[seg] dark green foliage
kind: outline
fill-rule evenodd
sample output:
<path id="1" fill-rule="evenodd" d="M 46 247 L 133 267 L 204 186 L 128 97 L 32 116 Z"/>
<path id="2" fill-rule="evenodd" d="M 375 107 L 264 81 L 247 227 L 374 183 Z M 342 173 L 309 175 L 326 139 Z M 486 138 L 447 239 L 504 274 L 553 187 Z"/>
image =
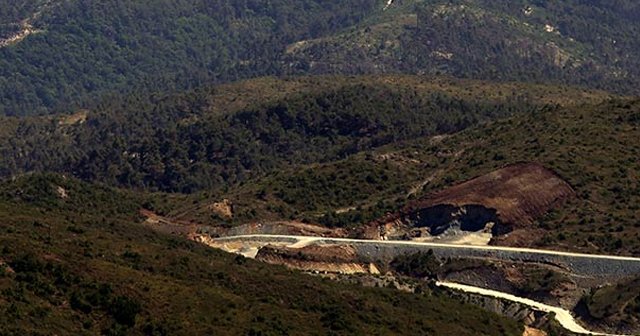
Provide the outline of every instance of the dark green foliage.
<path id="1" fill-rule="evenodd" d="M 638 177 L 640 173 L 637 157 L 640 152 L 638 140 L 640 133 L 638 127 L 620 120 L 628 120 L 640 110 L 640 102 L 634 99 L 615 101 L 600 105 L 563 109 L 550 113 L 543 113 L 535 116 L 510 118 L 469 132 L 460 133 L 458 138 L 447 143 L 445 147 L 459 149 L 465 148 L 465 153 L 447 168 L 454 182 L 438 181 L 431 186 L 437 189 L 490 171 L 505 164 L 525 161 L 541 163 L 554 170 L 571 184 L 578 194 L 577 198 L 569 201 L 549 216 L 541 219 L 539 225 L 549 233 L 538 244 L 575 250 L 596 251 L 607 253 L 623 253 L 635 255 L 640 249 L 637 225 L 640 196 L 638 192 Z M 485 159 L 497 151 L 507 154 L 504 161 L 496 162 Z M 463 146 L 473 139 L 485 139 L 481 144 Z M 477 165 L 471 165 L 472 161 L 482 163 Z"/>
<path id="2" fill-rule="evenodd" d="M 531 268 L 523 269 L 524 282 L 519 286 L 518 290 L 527 295 L 533 295 L 549 293 L 556 288 L 562 283 L 569 280 L 563 275 L 557 272 L 550 270 Z"/>
<path id="3" fill-rule="evenodd" d="M 63 187 L 73 191 L 65 201 L 74 204 L 76 198 L 90 204 L 93 211 L 84 208 L 70 209 L 63 204 L 47 208 L 39 206 L 49 197 L 47 193 L 35 194 L 27 201 L 18 198 L 0 199 L 0 264 L 4 269 L 0 274 L 0 334 L 91 334 L 124 335 L 137 334 L 160 335 L 229 334 L 278 335 L 287 334 L 324 335 L 332 333 L 357 335 L 374 333 L 417 335 L 439 334 L 476 335 L 520 335 L 523 329 L 519 323 L 443 297 L 425 297 L 384 289 L 371 289 L 328 281 L 225 253 L 176 237 L 165 236 L 149 231 L 137 222 L 136 211 L 111 211 L 137 201 L 116 190 L 109 190 L 115 198 L 104 203 L 103 189 L 69 179 L 62 181 L 52 176 L 31 176 L 0 184 L 4 195 L 17 195 L 31 180 L 47 186 L 64 182 Z M 72 223 L 85 231 L 81 236 L 67 230 Z M 487 320 L 489 324 L 478 323 Z"/>
<path id="4" fill-rule="evenodd" d="M 624 280 L 614 284 L 592 289 L 593 290 L 582 298 L 576 309 L 578 313 L 585 314 L 585 318 L 594 319 L 601 322 L 624 326 L 635 326 L 640 320 L 640 278 Z"/>
<path id="5" fill-rule="evenodd" d="M 137 90 L 153 91 L 192 87 L 203 83 L 281 73 L 278 58 L 287 44 L 336 32 L 359 22 L 361 18 L 378 7 L 379 2 L 359 0 L 347 4 L 342 1 L 288 0 L 264 1 L 200 0 L 159 0 L 129 1 L 118 0 L 48 1 L 29 1 L 30 5 L 23 5 L 23 1 L 2 0 L 0 16 L 0 37 L 18 29 L 12 26 L 40 11 L 40 15 L 32 23 L 36 29 L 44 30 L 14 45 L 0 49 L 0 115 L 18 115 L 44 113 L 86 106 L 84 102 L 107 92 Z"/>
<path id="6" fill-rule="evenodd" d="M 26 289 L 33 293 L 39 298 L 45 300 L 54 305 L 59 305 L 61 298 L 68 296 L 71 308 L 84 314 L 90 314 L 99 311 L 110 314 L 116 322 L 127 327 L 133 327 L 135 323 L 135 317 L 141 310 L 141 305 L 134 299 L 124 296 L 114 296 L 110 285 L 104 284 L 97 286 L 92 282 L 77 276 L 74 272 L 55 262 L 41 260 L 32 253 L 28 253 L 17 257 L 9 263 L 15 273 L 13 277 L 16 281 L 24 285 Z"/>
<path id="7" fill-rule="evenodd" d="M 467 88 L 448 88 L 442 84 L 426 84 L 414 77 L 388 79 L 401 82 L 396 86 L 385 84 L 386 78 L 366 78 L 354 79 L 335 77 L 316 80 L 322 88 L 311 91 L 306 90 L 275 101 L 248 105 L 233 113 L 212 113 L 218 88 L 205 89 L 163 97 L 135 95 L 105 103 L 89 115 L 87 122 L 69 125 L 51 118 L 27 118 L 6 126 L 0 137 L 6 137 L 8 142 L 0 144 L 0 176 L 8 176 L 31 171 L 52 171 L 68 173 L 86 180 L 98 181 L 121 186 L 185 192 L 229 186 L 292 164 L 332 161 L 391 143 L 425 136 L 455 132 L 481 122 L 520 113 L 532 113 L 554 108 L 543 101 L 531 101 L 528 93 L 513 91 L 493 97 L 468 97 Z M 362 182 L 372 184 L 399 177 L 371 171 Z M 324 87 L 329 79 L 334 79 L 333 87 Z M 314 79 L 297 79 L 300 84 Z M 327 183 L 336 183 L 327 175 Z M 427 86 L 420 90 L 413 85 Z M 288 81 L 276 81 L 275 86 Z M 349 197 L 361 197 L 358 192 Z M 297 195 L 282 195 L 294 199 Z"/>
<path id="8" fill-rule="evenodd" d="M 116 321 L 121 324 L 129 327 L 133 327 L 135 325 L 136 317 L 141 310 L 141 306 L 136 300 L 129 298 L 125 296 L 117 296 L 110 304 L 108 310 L 113 316 Z"/>
<path id="9" fill-rule="evenodd" d="M 626 122 L 639 112 L 640 103 L 633 99 L 623 99 L 594 105 L 583 105 L 518 116 L 478 126 L 436 141 L 429 137 L 392 144 L 354 155 L 337 162 L 301 166 L 295 165 L 219 194 L 199 194 L 174 211 L 168 211 L 184 220 L 195 220 L 204 224 L 218 224 L 210 220 L 206 205 L 226 197 L 233 202 L 236 215 L 231 224 L 236 225 L 256 221 L 299 219 L 332 227 L 354 228 L 396 211 L 415 199 L 517 162 L 537 162 L 555 171 L 574 188 L 577 195 L 530 225 L 525 225 L 527 242 L 542 247 L 596 253 L 636 255 L 640 252 L 639 210 L 640 198 L 640 165 L 638 160 L 640 127 Z M 534 288 L 553 286 L 552 282 L 531 283 Z M 191 202 L 195 199 L 202 206 L 194 207 Z M 504 160 L 493 160 L 497 152 Z"/>
<path id="10" fill-rule="evenodd" d="M 436 279 L 442 263 L 434 255 L 432 249 L 426 252 L 420 252 L 413 254 L 399 256 L 395 258 L 392 261 L 390 265 L 398 273 L 408 276 L 423 278 L 427 277 L 432 279 Z"/>
<path id="11" fill-rule="evenodd" d="M 470 1 L 464 0 L 437 0 L 433 1 L 396 1 L 389 11 L 369 19 L 357 29 L 308 43 L 286 56 L 287 61 L 298 66 L 293 68 L 300 73 L 347 73 L 352 74 L 388 72 L 443 74 L 466 78 L 571 84 L 637 94 L 638 88 L 638 46 L 634 38 L 640 34 L 640 6 L 633 0 L 610 1 L 584 0 L 559 1 L 493 0 Z"/>
<path id="12" fill-rule="evenodd" d="M 134 91 L 163 92 L 199 86 L 203 84 L 269 75 L 312 74 L 376 74 L 380 73 L 441 74 L 459 77 L 507 81 L 529 81 L 577 85 L 626 93 L 638 93 L 638 45 L 635 38 L 640 34 L 639 5 L 632 0 L 602 1 L 480 1 L 397 1 L 388 11 L 381 11 L 387 1 L 337 1 L 299 0 L 256 1 L 148 0 L 134 2 L 121 0 L 45 1 L 4 1 L 0 2 L 0 38 L 14 34 L 22 28 L 20 22 L 38 13 L 31 23 L 39 32 L 13 45 L 0 49 L 0 115 L 28 115 L 70 111 L 94 106 L 105 94 Z M 544 30 L 547 23 L 555 28 L 554 33 Z"/>

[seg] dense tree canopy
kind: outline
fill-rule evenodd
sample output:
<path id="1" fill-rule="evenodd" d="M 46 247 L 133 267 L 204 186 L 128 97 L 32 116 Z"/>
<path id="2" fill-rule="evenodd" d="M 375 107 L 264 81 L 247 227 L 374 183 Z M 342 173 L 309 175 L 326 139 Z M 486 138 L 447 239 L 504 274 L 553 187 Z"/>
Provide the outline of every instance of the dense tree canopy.
<path id="1" fill-rule="evenodd" d="M 277 100 L 250 105 L 232 113 L 210 113 L 212 93 L 205 89 L 167 96 L 136 95 L 105 102 L 89 114 L 86 120 L 68 124 L 57 118 L 6 119 L 5 131 L 0 133 L 7 141 L 1 145 L 0 173 L 6 176 L 32 171 L 53 171 L 70 173 L 85 180 L 98 180 L 115 185 L 187 192 L 204 188 L 223 187 L 292 163 L 326 162 L 394 142 L 425 136 L 451 133 L 481 122 L 520 113 L 528 113 L 552 107 L 543 101 L 535 102 L 524 92 L 507 92 L 502 99 L 469 98 L 442 90 L 417 90 L 415 78 L 402 85 L 386 85 L 384 78 L 356 80 L 336 77 L 317 81 L 329 81 L 333 86 L 317 91 L 300 92 Z"/>
<path id="2" fill-rule="evenodd" d="M 0 115 L 28 115 L 71 111 L 89 104 L 107 93 L 137 91 L 158 92 L 197 87 L 205 83 L 224 82 L 267 75 L 298 74 L 368 74 L 375 73 L 443 74 L 466 78 L 546 82 L 577 85 L 625 93 L 638 93 L 639 66 L 637 37 L 640 33 L 640 9 L 636 1 L 506 1 L 397 1 L 384 12 L 385 1 L 327 1 L 309 0 L 243 1 L 161 0 L 127 1 L 123 0 L 37 1 L 21 2 L 0 0 L 0 39 L 22 30 L 23 21 L 28 18 L 36 32 L 21 41 L 0 49 Z"/>
<path id="3" fill-rule="evenodd" d="M 230 80 L 235 78 L 278 73 L 277 56 L 288 43 L 328 34 L 353 25 L 369 12 L 377 8 L 377 1 L 355 0 L 347 4 L 343 1 L 291 0 L 262 1 L 252 0 L 239 1 L 223 0 L 210 1 L 192 0 L 147 0 L 143 1 L 111 0 L 50 1 L 40 7 L 23 5 L 19 2 L 1 0 L 0 24 L 8 30 L 17 30 L 16 24 L 39 10 L 43 13 L 33 20 L 34 27 L 43 31 L 30 36 L 22 42 L 0 49 L 0 114 L 15 115 L 43 113 L 78 106 L 88 97 L 94 97 L 101 93 L 134 89 L 165 90 L 195 86 L 204 82 Z"/>

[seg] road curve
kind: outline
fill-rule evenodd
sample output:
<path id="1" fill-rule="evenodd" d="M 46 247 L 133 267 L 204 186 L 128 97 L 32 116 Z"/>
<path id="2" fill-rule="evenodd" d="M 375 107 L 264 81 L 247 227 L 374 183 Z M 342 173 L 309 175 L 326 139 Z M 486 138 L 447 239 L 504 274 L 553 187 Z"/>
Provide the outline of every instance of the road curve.
<path id="1" fill-rule="evenodd" d="M 640 262 L 640 258 L 634 257 L 606 255 L 588 254 L 536 249 L 526 248 L 520 248 L 497 246 L 471 245 L 461 245 L 425 242 L 386 240 L 369 240 L 361 239 L 339 238 L 317 237 L 289 235 L 277 235 L 256 234 L 252 235 L 244 235 L 215 238 L 214 241 L 263 239 L 271 239 L 292 240 L 296 242 L 304 242 L 304 244 L 319 243 L 371 243 L 387 245 L 419 246 L 428 247 L 443 247 L 461 249 L 465 249 L 509 252 L 538 254 L 596 259 L 617 260 L 625 261 Z"/>
<path id="2" fill-rule="evenodd" d="M 221 237 L 212 240 L 221 243 L 236 241 L 248 241 L 267 244 L 274 243 L 284 244 L 290 247 L 302 247 L 312 244 L 341 244 L 387 246 L 391 248 L 396 247 L 409 247 L 440 248 L 471 251 L 488 251 L 492 255 L 496 252 L 504 252 L 514 254 L 540 255 L 545 258 L 553 256 L 586 260 L 588 264 L 597 263 L 610 264 L 616 262 L 623 262 L 636 272 L 640 272 L 640 258 L 623 256 L 601 255 L 566 252 L 525 248 L 520 248 L 496 246 L 481 246 L 446 244 L 429 242 L 399 241 L 387 240 L 387 241 L 341 238 L 316 237 L 310 236 L 282 235 L 253 234 L 255 235 L 245 235 Z M 532 300 L 497 291 L 476 287 L 447 282 L 438 282 L 437 285 L 470 293 L 499 298 L 527 305 L 536 310 L 555 313 L 557 321 L 566 329 L 574 333 L 609 336 L 625 336 L 592 332 L 580 326 L 570 312 L 562 308 L 551 306 Z"/>
<path id="3" fill-rule="evenodd" d="M 436 285 L 440 287 L 445 287 L 469 293 L 509 300 L 510 301 L 524 304 L 534 309 L 548 313 L 554 313 L 556 320 L 560 323 L 562 327 L 574 333 L 592 335 L 617 336 L 626 336 L 622 335 L 610 334 L 594 332 L 587 330 L 580 325 L 571 314 L 570 312 L 564 309 L 548 305 L 528 299 L 497 291 L 471 286 L 448 282 L 437 282 Z"/>

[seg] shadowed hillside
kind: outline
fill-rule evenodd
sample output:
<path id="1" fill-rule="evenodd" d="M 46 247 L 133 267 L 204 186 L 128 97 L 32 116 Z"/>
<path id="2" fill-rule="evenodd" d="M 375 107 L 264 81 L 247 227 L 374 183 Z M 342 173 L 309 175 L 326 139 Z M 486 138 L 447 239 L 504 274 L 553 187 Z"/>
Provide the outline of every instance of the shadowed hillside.
<path id="1" fill-rule="evenodd" d="M 0 176 L 10 176 L 31 171 L 54 171 L 67 173 L 86 180 L 100 181 L 115 185 L 166 191 L 191 192 L 206 189 L 219 190 L 290 165 L 332 161 L 391 143 L 426 136 L 456 132 L 483 121 L 519 114 L 525 114 L 583 101 L 599 101 L 611 96 L 607 93 L 522 84 L 492 84 L 481 82 L 422 78 L 413 76 L 361 77 L 337 77 L 278 79 L 267 78 L 167 95 L 136 94 L 123 97 L 115 96 L 89 111 L 82 111 L 70 116 L 33 117 L 20 119 L 4 118 L 0 130 L 0 138 L 7 139 L 0 144 Z"/>
<path id="2" fill-rule="evenodd" d="M 0 292 L 0 333 L 4 335 L 49 334 L 168 335 L 219 334 L 223 335 L 298 334 L 405 334 L 426 335 L 446 333 L 465 335 L 521 335 L 521 327 L 514 322 L 440 296 L 401 293 L 388 289 L 370 289 L 327 281 L 224 253 L 180 238 L 156 234 L 139 225 L 136 216 L 139 197 L 133 194 L 50 175 L 34 175 L 0 184 Z"/>

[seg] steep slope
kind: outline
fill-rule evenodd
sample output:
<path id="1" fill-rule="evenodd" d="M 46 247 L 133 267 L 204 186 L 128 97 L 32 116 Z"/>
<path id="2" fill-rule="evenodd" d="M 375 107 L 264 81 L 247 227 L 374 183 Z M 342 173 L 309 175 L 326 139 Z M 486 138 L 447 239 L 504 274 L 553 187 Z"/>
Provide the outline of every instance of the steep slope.
<path id="1" fill-rule="evenodd" d="M 577 85 L 627 94 L 638 93 L 638 45 L 635 38 L 640 32 L 640 8 L 633 0 L 621 0 L 608 2 L 573 0 L 560 3 L 550 1 L 464 0 L 446 1 L 400 0 L 389 3 L 383 0 L 329 1 L 306 0 L 302 1 L 279 0 L 266 3 L 259 1 L 148 0 L 133 2 L 120 0 L 98 1 L 31 1 L 27 3 L 5 0 L 0 2 L 0 39 L 19 37 L 0 48 L 0 115 L 26 115 L 67 112 L 86 107 L 108 93 L 129 91 L 168 92 L 214 82 L 225 82 L 268 75 L 307 74 L 436 74 L 487 80 L 540 82 Z M 21 34 L 28 31 L 39 34 Z"/>
<path id="2" fill-rule="evenodd" d="M 383 218 L 378 225 L 393 224 L 408 225 L 414 227 L 425 227 L 431 235 L 439 235 L 448 230 L 453 225 L 464 231 L 482 231 L 488 224 L 493 234 L 506 234 L 517 228 L 530 227 L 535 220 L 575 196 L 574 189 L 553 172 L 537 164 L 518 163 L 489 173 L 429 195 L 423 199 L 413 202 L 399 212 Z"/>
<path id="3" fill-rule="evenodd" d="M 633 279 L 627 279 L 616 284 L 608 284 L 592 290 L 591 292 L 584 296 L 579 305 L 576 307 L 575 312 L 594 324 L 606 326 L 617 326 L 621 328 L 637 326 L 640 319 L 640 277 Z"/>
<path id="4" fill-rule="evenodd" d="M 352 334 L 397 333 L 411 335 L 449 334 L 470 335 L 521 335 L 523 328 L 512 321 L 442 297 L 412 295 L 384 289 L 371 289 L 330 282 L 227 254 L 178 238 L 155 234 L 136 223 L 138 197 L 132 194 L 55 176 L 31 176 L 0 184 L 0 291 L 0 334 L 46 334 L 175 335 L 212 334 L 220 335 L 299 334 Z"/>
<path id="5" fill-rule="evenodd" d="M 633 55 L 639 51 L 634 38 L 640 31 L 640 7 L 635 1 L 528 1 L 486 0 L 426 1 L 405 0 L 394 2 L 388 10 L 370 17 L 359 26 L 339 34 L 295 43 L 286 50 L 285 59 L 294 66 L 294 72 L 309 73 L 373 73 L 404 72 L 424 74 L 449 74 L 457 77 L 563 83 L 630 93 L 638 93 L 638 61 Z"/>
<path id="6" fill-rule="evenodd" d="M 640 169 L 636 158 L 640 149 L 637 141 L 639 137 L 638 116 L 640 105 L 637 100 L 626 100 L 595 106 L 561 110 L 555 113 L 543 113 L 534 117 L 508 119 L 470 132 L 464 132 L 457 137 L 444 140 L 444 148 L 464 149 L 464 153 L 452 161 L 439 183 L 435 182 L 432 188 L 437 188 L 455 181 L 465 180 L 482 172 L 486 172 L 509 163 L 525 161 L 537 162 L 555 171 L 573 187 L 578 197 L 560 209 L 552 212 L 527 231 L 514 235 L 503 243 L 524 245 L 535 244 L 552 248 L 577 249 L 614 253 L 640 254 L 640 243 L 638 227 L 638 176 Z M 539 229 L 543 235 L 534 234 Z"/>

